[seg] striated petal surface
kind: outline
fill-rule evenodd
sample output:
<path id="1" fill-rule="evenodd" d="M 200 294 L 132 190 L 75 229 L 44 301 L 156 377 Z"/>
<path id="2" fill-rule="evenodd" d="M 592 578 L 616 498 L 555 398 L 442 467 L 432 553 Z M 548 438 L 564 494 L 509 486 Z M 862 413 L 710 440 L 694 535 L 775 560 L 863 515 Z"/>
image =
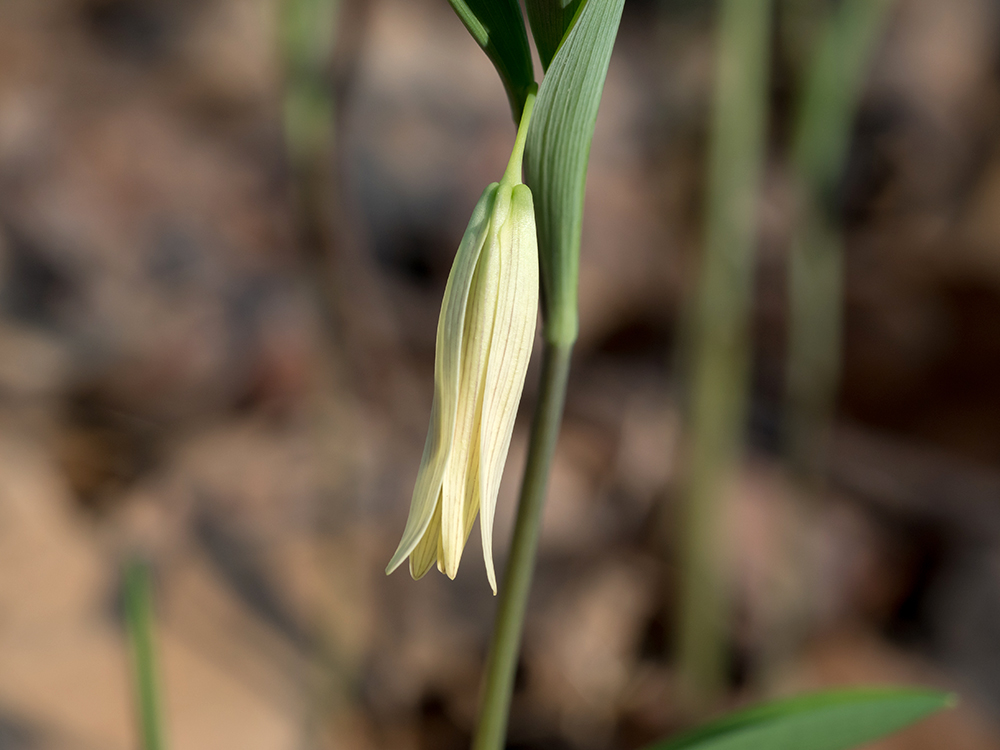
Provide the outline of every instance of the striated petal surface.
<path id="1" fill-rule="evenodd" d="M 495 182 L 485 190 L 475 208 L 458 250 L 446 287 L 437 331 L 435 361 L 435 386 L 430 424 L 412 498 L 409 516 L 400 542 L 385 571 L 390 574 L 413 551 L 427 531 L 437 507 L 448 457 L 452 444 L 459 389 L 462 337 L 468 299 L 478 261 L 487 237 L 498 186 Z"/>
<path id="2" fill-rule="evenodd" d="M 444 473 L 442 499 L 443 509 L 442 532 L 443 572 L 453 579 L 456 575 L 470 527 L 479 508 L 479 492 L 480 444 L 479 427 L 487 367 L 497 306 L 500 261 L 499 230 L 505 223 L 511 210 L 512 188 L 501 185 L 497 192 L 487 236 L 471 286 L 462 338 L 462 356 L 459 385 L 459 396 L 451 450 Z"/>
<path id="3" fill-rule="evenodd" d="M 501 229 L 497 311 L 492 334 L 482 407 L 480 461 L 480 523 L 487 574 L 494 594 L 497 589 L 492 553 L 492 531 L 497 495 L 530 357 L 536 326 L 539 289 L 537 243 L 535 231 L 533 203 L 530 189 L 524 185 L 516 185 L 513 190 L 510 216 Z"/>
<path id="4" fill-rule="evenodd" d="M 439 501 L 435 507 L 433 514 L 424 534 L 418 541 L 409 558 L 410 575 L 416 580 L 422 578 L 434 564 L 437 558 L 441 532 L 442 505 Z"/>
<path id="5" fill-rule="evenodd" d="M 445 470 L 442 488 L 443 521 L 442 526 L 443 568 L 448 577 L 454 578 L 458 569 L 466 537 L 465 529 L 475 516 L 479 506 L 479 424 L 491 337 L 496 313 L 499 261 L 496 257 L 495 241 L 492 230 L 480 257 L 470 292 L 463 333 L 461 369 L 458 400 L 451 450 Z"/>

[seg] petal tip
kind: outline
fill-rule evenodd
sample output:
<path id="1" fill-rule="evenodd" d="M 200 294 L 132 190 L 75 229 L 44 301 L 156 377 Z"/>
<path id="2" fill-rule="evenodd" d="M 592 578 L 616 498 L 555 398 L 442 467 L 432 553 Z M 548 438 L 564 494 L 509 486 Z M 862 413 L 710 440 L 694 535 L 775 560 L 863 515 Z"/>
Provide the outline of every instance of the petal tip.
<path id="1" fill-rule="evenodd" d="M 385 575 L 389 575 L 395 571 L 402 563 L 406 558 L 406 556 L 401 556 L 397 553 L 389 562 L 385 569 Z"/>
<path id="2" fill-rule="evenodd" d="M 494 596 L 497 596 L 498 589 L 495 572 L 492 563 L 491 559 L 487 561 L 487 573 L 488 581 Z"/>

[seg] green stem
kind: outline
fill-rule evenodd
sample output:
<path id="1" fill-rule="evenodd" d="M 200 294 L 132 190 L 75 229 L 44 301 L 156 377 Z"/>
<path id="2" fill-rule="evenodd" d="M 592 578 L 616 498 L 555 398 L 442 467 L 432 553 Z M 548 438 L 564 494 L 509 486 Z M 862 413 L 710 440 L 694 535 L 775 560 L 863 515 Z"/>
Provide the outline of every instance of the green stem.
<path id="1" fill-rule="evenodd" d="M 722 558 L 722 499 L 739 456 L 745 423 L 749 367 L 749 317 L 752 295 L 757 203 L 764 154 L 769 58 L 769 30 L 772 0 L 722 0 L 719 26 L 715 96 L 710 149 L 705 246 L 695 305 L 690 316 L 692 356 L 689 416 L 689 459 L 683 497 L 678 663 L 681 680 L 696 703 L 711 704 L 724 688 L 726 672 L 727 589 Z"/>
<path id="2" fill-rule="evenodd" d="M 789 248 L 788 267 L 788 332 L 783 433 L 785 458 L 804 492 L 794 509 L 798 516 L 795 528 L 812 527 L 819 521 L 812 495 L 823 489 L 841 369 L 844 279 L 844 242 L 841 231 L 839 195 L 845 162 L 848 158 L 852 131 L 870 63 L 895 0 L 843 0 L 833 11 L 815 0 L 796 0 L 802 17 L 811 14 L 816 31 L 812 57 L 807 66 L 793 134 L 791 163 L 797 183 L 799 204 Z M 772 606 L 773 621 L 768 624 L 769 637 L 758 653 L 758 679 L 763 685 L 776 678 L 795 655 L 806 637 L 817 605 L 815 598 L 819 573 L 815 556 L 799 533 L 790 532 L 779 540 L 778 564 L 797 573 L 791 579 Z"/>
<path id="3" fill-rule="evenodd" d="M 869 65 L 894 0 L 844 0 L 829 18 L 808 75 L 794 135 L 792 161 L 802 194 L 802 205 L 791 242 L 789 262 L 789 339 L 786 378 L 787 400 L 785 423 L 786 453 L 796 474 L 808 484 L 821 484 L 825 470 L 828 438 L 840 376 L 843 292 L 843 243 L 835 200 L 849 150 L 851 132 Z"/>
<path id="4" fill-rule="evenodd" d="M 151 585 L 148 567 L 145 563 L 133 560 L 126 565 L 124 573 L 126 622 L 131 644 L 135 691 L 139 723 L 144 750 L 163 750 L 166 746 L 163 736 L 153 638 L 153 619 Z"/>
<path id="5" fill-rule="evenodd" d="M 504 746 L 514 681 L 527 604 L 535 563 L 548 477 L 562 418 L 573 344 L 555 344 L 547 342 L 544 347 L 540 391 L 534 414 L 528 451 L 528 458 L 522 485 L 514 534 L 505 574 L 499 593 L 498 608 L 487 664 L 484 695 L 479 721 L 473 743 L 473 750 L 501 750 Z"/>
<path id="6" fill-rule="evenodd" d="M 522 184 L 522 171 L 523 157 L 527 134 L 537 94 L 538 86 L 533 83 L 529 88 L 525 100 L 512 152 L 502 180 L 515 184 Z"/>
<path id="7" fill-rule="evenodd" d="M 281 55 L 285 70 L 285 82 L 283 94 L 283 114 L 286 144 L 292 165 L 296 171 L 307 173 L 321 169 L 321 164 L 332 148 L 334 123 L 334 103 L 331 89 L 330 70 L 333 58 L 339 6 L 339 0 L 284 0 L 281 5 L 280 30 Z"/>

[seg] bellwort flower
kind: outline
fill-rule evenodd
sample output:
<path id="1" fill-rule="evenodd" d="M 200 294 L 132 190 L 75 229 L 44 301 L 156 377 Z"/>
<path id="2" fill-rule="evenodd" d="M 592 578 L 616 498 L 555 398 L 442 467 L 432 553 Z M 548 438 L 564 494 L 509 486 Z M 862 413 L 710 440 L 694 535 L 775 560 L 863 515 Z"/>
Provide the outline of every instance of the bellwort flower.
<path id="1" fill-rule="evenodd" d="M 411 575 L 418 580 L 436 563 L 439 570 L 454 579 L 476 515 L 480 513 L 480 525 L 487 576 L 494 593 L 498 590 L 492 556 L 492 529 L 497 496 L 534 339 L 539 291 L 537 246 L 532 193 L 520 179 L 525 133 L 534 97 L 530 97 L 525 107 L 511 159 L 502 180 L 487 187 L 476 206 L 459 247 L 446 286 L 437 329 L 433 399 L 430 424 L 403 535 L 386 571 L 391 574 L 408 556 Z"/>

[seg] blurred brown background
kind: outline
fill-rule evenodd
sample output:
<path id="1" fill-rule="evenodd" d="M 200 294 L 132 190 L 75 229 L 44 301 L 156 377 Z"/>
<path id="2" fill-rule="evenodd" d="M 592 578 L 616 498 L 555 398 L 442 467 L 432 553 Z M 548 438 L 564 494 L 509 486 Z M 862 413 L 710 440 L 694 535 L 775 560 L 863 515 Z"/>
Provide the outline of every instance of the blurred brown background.
<path id="1" fill-rule="evenodd" d="M 404 524 L 429 413 L 436 316 L 451 259 L 475 199 L 504 169 L 514 132 L 495 71 L 443 0 L 340 0 L 329 70 L 334 145 L 317 164 L 296 167 L 284 135 L 280 0 L 0 0 L 0 750 L 114 750 L 137 747 L 119 588 L 122 560 L 139 553 L 153 566 L 168 738 L 175 749 L 463 748 L 468 741 L 493 609 L 475 534 L 457 580 L 382 574 Z M 884 745 L 893 748 L 1000 748 L 1000 219 L 1000 4 L 993 0 L 899 0 L 869 79 L 843 186 L 847 263 L 846 354 L 828 489 L 808 499 L 788 477 L 777 451 L 785 327 L 785 256 L 792 202 L 785 158 L 798 58 L 778 33 L 772 92 L 772 146 L 762 208 L 752 412 L 746 460 L 727 500 L 733 580 L 731 703 L 826 684 L 917 682 L 958 690 L 964 706 Z M 696 718 L 681 710 L 671 664 L 676 572 L 675 499 L 680 437 L 678 325 L 699 243 L 712 46 L 712 4 L 693 0 L 628 0 L 598 122 L 589 173 L 581 275 L 581 337 L 554 471 L 512 722 L 512 748 L 635 748 Z M 537 373 L 531 369 L 498 509 L 496 554 L 505 558 Z M 794 559 L 804 548 L 823 574 L 804 591 Z M 805 636 L 784 644 L 789 607 L 807 624 Z"/>

